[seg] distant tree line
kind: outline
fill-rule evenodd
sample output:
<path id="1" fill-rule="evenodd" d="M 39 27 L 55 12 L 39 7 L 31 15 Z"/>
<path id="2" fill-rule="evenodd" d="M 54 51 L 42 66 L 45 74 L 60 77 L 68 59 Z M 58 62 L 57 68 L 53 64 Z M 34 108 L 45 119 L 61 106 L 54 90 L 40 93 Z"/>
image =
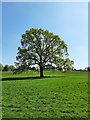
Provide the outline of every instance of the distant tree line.
<path id="1" fill-rule="evenodd" d="M 53 70 L 66 71 L 87 71 L 85 72 L 89 71 L 90 73 L 90 67 L 85 67 L 85 69 L 76 69 L 73 67 L 71 62 L 73 61 L 70 62 L 68 59 L 67 61 L 69 62 L 64 61 L 66 62 L 64 63 L 65 65 L 66 66 L 62 66 L 62 67 L 58 65 L 58 67 L 51 64 L 47 64 L 45 68 L 45 70 Z M 0 64 L 0 71 L 13 71 L 17 68 L 13 65 L 4 65 Z M 39 71 L 39 68 L 37 66 L 33 66 L 28 69 L 31 71 Z M 67 63 L 66 65 L 65 63 Z"/>
<path id="2" fill-rule="evenodd" d="M 14 71 L 15 70 L 15 66 L 11 65 L 4 65 L 0 64 L 0 71 Z"/>
<path id="3" fill-rule="evenodd" d="M 6 65 L 0 64 L 0 71 L 15 71 L 16 67 L 13 65 Z M 32 68 L 31 66 L 29 70 L 36 71 L 38 70 L 38 68 L 33 66 Z"/>
<path id="4" fill-rule="evenodd" d="M 90 67 L 86 67 L 83 69 L 73 69 L 73 71 L 83 71 L 90 72 Z"/>

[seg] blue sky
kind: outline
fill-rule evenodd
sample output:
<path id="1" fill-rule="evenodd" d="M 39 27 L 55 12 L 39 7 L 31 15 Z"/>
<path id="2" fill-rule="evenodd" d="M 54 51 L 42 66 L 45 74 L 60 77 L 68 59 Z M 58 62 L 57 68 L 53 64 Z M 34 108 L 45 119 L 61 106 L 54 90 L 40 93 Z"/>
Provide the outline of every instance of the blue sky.
<path id="1" fill-rule="evenodd" d="M 88 0 L 42 0 L 44 1 L 40 0 L 33 0 L 33 2 L 88 2 Z M 32 0 L 1 0 L 4 2 L 32 2 Z"/>
<path id="2" fill-rule="evenodd" d="M 88 66 L 88 3 L 78 3 L 80 2 L 74 3 L 67 2 L 62 3 L 62 2 L 47 3 L 41 2 L 43 3 L 37 2 L 32 3 L 30 2 L 19 2 L 13 3 L 9 2 L 5 3 L 6 2 L 2 3 L 2 38 L 2 62 L 4 65 L 7 64 L 11 65 L 12 64 L 14 65 L 15 60 L 16 62 L 16 57 L 17 49 L 20 45 L 20 43 L 21 35 L 27 30 L 31 28 L 39 28 L 48 29 L 49 31 L 59 35 L 65 42 L 68 46 L 68 50 L 70 59 L 74 60 L 75 65 L 74 63 L 75 68 L 86 68 L 84 67 Z"/>

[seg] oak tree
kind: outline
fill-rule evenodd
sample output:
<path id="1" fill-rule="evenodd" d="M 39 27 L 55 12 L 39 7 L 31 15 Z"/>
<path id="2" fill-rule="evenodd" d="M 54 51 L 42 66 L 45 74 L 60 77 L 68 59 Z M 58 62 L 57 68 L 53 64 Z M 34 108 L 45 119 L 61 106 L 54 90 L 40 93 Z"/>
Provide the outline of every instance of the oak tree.
<path id="1" fill-rule="evenodd" d="M 16 62 L 17 71 L 20 72 L 27 70 L 33 65 L 38 65 L 40 69 L 40 77 L 41 77 L 45 76 L 43 75 L 43 71 L 45 67 L 47 64 L 51 64 L 52 66 L 52 64 L 57 65 L 57 63 L 60 63 L 62 67 L 63 60 L 68 56 L 68 48 L 66 43 L 65 45 L 65 43 L 59 36 L 52 33 L 47 30 L 36 28 L 32 28 L 28 30 L 26 30 L 25 34 L 22 35 L 21 44 L 21 45 L 22 46 L 18 47 L 18 51 L 17 53 L 16 60 L 19 62 Z"/>

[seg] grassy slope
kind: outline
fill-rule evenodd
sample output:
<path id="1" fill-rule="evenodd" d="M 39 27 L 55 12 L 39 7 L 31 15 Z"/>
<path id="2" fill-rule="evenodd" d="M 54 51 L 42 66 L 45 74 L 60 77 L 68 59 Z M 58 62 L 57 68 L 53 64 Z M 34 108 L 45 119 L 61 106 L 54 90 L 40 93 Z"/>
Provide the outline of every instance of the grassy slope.
<path id="1" fill-rule="evenodd" d="M 86 72 L 78 72 L 62 73 L 53 71 L 47 71 L 46 70 L 45 75 L 50 76 L 54 76 L 54 77 L 39 79 L 40 78 L 36 79 L 31 78 L 26 80 L 3 81 L 3 93 L 2 91 L 3 95 L 3 117 L 14 118 L 29 118 L 33 117 L 36 118 L 38 117 L 49 118 L 72 117 L 79 117 L 86 118 L 88 115 L 88 76 Z M 32 72 L 24 73 L 20 75 L 14 75 L 11 73 L 5 73 L 4 71 L 3 76 L 3 77 L 7 77 L 28 76 L 38 76 L 39 74 L 40 73 Z"/>

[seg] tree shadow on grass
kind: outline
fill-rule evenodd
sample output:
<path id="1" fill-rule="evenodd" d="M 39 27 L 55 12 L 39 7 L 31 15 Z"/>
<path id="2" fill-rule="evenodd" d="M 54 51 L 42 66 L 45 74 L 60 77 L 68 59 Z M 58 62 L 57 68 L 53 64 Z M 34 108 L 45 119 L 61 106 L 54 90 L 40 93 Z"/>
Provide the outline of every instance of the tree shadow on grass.
<path id="1" fill-rule="evenodd" d="M 52 78 L 61 78 L 66 76 L 47 76 L 40 78 L 42 77 L 36 76 L 34 77 L 11 77 L 3 78 L 0 80 L 4 81 L 17 80 L 27 80 L 25 79 L 30 80 L 37 80 L 35 79 L 39 80 L 37 79 L 41 80 L 39 79 Z"/>

